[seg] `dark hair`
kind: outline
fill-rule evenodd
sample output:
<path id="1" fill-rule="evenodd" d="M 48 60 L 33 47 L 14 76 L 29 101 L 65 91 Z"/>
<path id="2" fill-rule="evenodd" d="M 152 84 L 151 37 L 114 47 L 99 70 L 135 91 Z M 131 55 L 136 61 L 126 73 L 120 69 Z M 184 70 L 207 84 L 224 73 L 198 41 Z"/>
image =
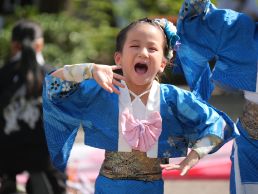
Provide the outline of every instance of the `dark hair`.
<path id="1" fill-rule="evenodd" d="M 120 31 L 117 36 L 116 41 L 116 52 L 122 52 L 126 38 L 127 38 L 127 33 L 134 27 L 138 24 L 141 23 L 147 23 L 151 25 L 155 26 L 164 32 L 160 26 L 153 20 L 148 18 L 145 18 L 134 21 Z M 169 53 L 169 49 L 168 44 L 166 39 L 165 37 L 164 54 L 167 57 Z"/>
<path id="2" fill-rule="evenodd" d="M 19 69 L 23 80 L 25 80 L 26 86 L 27 87 L 26 96 L 27 98 L 32 97 L 37 97 L 41 95 L 42 79 L 43 79 L 40 68 L 36 59 L 36 53 L 33 47 L 33 43 L 38 39 L 43 37 L 43 32 L 39 24 L 35 22 L 27 20 L 22 20 L 17 22 L 13 28 L 12 33 L 12 41 L 15 42 L 19 43 L 21 47 L 21 59 L 19 62 Z"/>
<path id="3" fill-rule="evenodd" d="M 33 41 L 39 38 L 43 38 L 43 33 L 42 29 L 38 23 L 32 21 L 26 20 L 19 20 L 15 25 L 12 30 L 12 41 L 20 42 L 20 43 L 24 41 L 22 40 L 28 39 L 32 41 Z"/>

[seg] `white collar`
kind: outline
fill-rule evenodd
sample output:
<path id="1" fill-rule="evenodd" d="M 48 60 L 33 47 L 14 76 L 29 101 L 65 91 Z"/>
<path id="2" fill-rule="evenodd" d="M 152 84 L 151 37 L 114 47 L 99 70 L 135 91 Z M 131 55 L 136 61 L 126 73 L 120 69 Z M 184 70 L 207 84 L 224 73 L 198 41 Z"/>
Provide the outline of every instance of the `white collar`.
<path id="1" fill-rule="evenodd" d="M 125 81 L 121 80 L 122 84 L 125 85 L 125 88 L 120 88 L 120 98 L 119 96 L 120 102 L 121 104 L 126 107 L 129 108 L 129 111 L 131 111 L 130 108 L 132 103 L 131 101 L 130 94 L 131 93 L 135 98 L 139 98 L 148 92 L 149 92 L 149 95 L 148 100 L 146 105 L 147 106 L 145 107 L 151 111 L 155 110 L 153 108 L 153 102 L 154 104 L 156 100 L 155 99 L 158 91 L 158 95 L 159 93 L 160 84 L 155 80 L 153 82 L 151 88 L 143 92 L 142 94 L 138 95 L 134 94 L 133 92 L 129 90 L 125 82 Z"/>
<path id="2" fill-rule="evenodd" d="M 135 116 L 133 117 L 142 117 L 138 119 L 147 119 L 151 113 L 155 111 L 160 112 L 160 84 L 155 80 L 154 80 L 150 90 L 149 93 L 148 100 L 146 106 L 144 105 L 139 106 L 138 108 L 142 110 L 137 110 L 137 105 L 135 106 L 132 104 L 129 90 L 124 81 L 122 79 L 122 84 L 124 84 L 126 88 L 120 88 L 119 103 L 119 134 L 118 147 L 118 151 L 126 152 L 130 152 L 132 150 L 125 140 L 122 135 L 120 121 L 120 117 L 122 113 L 125 109 L 129 109 L 129 112 Z M 154 147 L 147 152 L 147 156 L 151 158 L 155 158 L 157 157 L 158 149 L 158 142 L 153 146 Z M 134 111 L 138 113 L 133 114 Z M 142 94 L 137 97 L 144 95 Z M 142 107 L 144 106 L 145 108 Z"/>

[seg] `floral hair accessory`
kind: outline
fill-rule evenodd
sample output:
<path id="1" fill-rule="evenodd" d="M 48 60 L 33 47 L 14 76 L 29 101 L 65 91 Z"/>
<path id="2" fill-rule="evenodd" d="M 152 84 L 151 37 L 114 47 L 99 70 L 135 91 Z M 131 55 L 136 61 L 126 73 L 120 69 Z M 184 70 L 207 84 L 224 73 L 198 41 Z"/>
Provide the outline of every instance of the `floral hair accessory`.
<path id="1" fill-rule="evenodd" d="M 205 19 L 207 14 L 210 12 L 210 6 L 212 6 L 212 4 L 210 0 L 185 0 L 180 10 L 177 23 L 177 27 L 178 31 L 182 31 L 182 19 L 183 21 L 186 17 L 187 18 L 191 19 L 200 15 L 202 15 L 202 18 Z"/>
<path id="2" fill-rule="evenodd" d="M 209 6 L 211 5 L 211 1 L 209 0 L 185 0 L 183 6 L 181 8 L 179 15 L 179 19 L 183 19 L 185 17 L 193 17 L 202 14 L 206 15 L 209 11 Z"/>
<path id="3" fill-rule="evenodd" d="M 163 18 L 161 19 L 154 19 L 154 23 L 155 21 L 164 31 L 167 38 L 168 43 L 169 47 L 171 50 L 175 50 L 178 46 L 178 40 L 180 39 L 178 35 L 177 36 L 177 31 L 176 27 L 173 23 L 168 21 L 167 19 Z"/>

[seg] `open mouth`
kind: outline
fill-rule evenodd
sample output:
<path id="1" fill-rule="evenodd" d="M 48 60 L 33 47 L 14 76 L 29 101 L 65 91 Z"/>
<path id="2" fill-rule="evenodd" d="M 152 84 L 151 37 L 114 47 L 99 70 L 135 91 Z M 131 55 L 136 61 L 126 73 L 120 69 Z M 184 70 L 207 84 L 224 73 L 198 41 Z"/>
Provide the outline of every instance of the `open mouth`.
<path id="1" fill-rule="evenodd" d="M 147 64 L 140 63 L 136 63 L 134 68 L 136 73 L 140 74 L 144 74 L 145 73 L 148 71 L 148 67 Z"/>

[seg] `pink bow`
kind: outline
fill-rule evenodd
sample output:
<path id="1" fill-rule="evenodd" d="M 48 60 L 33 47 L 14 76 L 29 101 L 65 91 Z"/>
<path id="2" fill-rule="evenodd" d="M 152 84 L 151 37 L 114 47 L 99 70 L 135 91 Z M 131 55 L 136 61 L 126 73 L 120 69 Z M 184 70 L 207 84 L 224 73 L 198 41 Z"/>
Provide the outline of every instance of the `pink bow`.
<path id="1" fill-rule="evenodd" d="M 122 113 L 121 118 L 121 124 L 123 137 L 124 137 L 130 146 L 134 149 L 144 152 L 148 151 L 155 143 L 158 139 L 161 133 L 162 127 L 162 119 L 159 113 L 160 112 L 154 112 L 150 115 L 148 120 L 140 120 L 136 119 L 130 114 L 128 109 L 127 109 Z"/>

